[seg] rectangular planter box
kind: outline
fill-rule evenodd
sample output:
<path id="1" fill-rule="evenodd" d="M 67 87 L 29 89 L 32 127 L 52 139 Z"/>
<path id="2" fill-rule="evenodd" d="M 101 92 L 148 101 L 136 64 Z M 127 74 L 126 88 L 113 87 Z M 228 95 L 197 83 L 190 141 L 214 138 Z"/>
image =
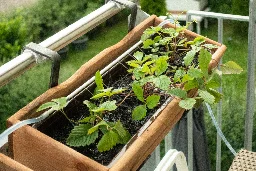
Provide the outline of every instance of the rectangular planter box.
<path id="1" fill-rule="evenodd" d="M 150 126 L 133 142 L 122 156 L 109 168 L 98 163 L 44 134 L 30 126 L 24 126 L 13 133 L 9 138 L 10 147 L 15 160 L 25 165 L 34 170 L 75 170 L 100 171 L 109 170 L 114 171 L 137 170 L 146 158 L 152 153 L 155 148 L 181 117 L 184 111 L 178 104 L 180 99 L 173 99 Z M 149 27 L 158 25 L 158 24 L 163 21 L 155 16 L 151 16 L 135 28 L 117 44 L 104 50 L 82 66 L 76 73 L 63 83 L 47 91 L 20 110 L 10 118 L 8 120 L 8 125 L 10 126 L 22 120 L 38 116 L 40 114 L 35 112 L 40 105 L 51 100 L 52 99 L 69 95 L 73 91 L 93 76 L 97 70 L 101 70 L 102 69 L 140 40 L 140 37 L 145 29 Z M 210 64 L 210 68 L 215 67 L 219 61 L 226 48 L 225 46 L 206 38 L 206 42 L 220 46 L 213 55 L 213 59 Z M 198 35 L 190 31 L 185 31 L 185 34 L 189 37 L 196 37 Z M 195 91 L 190 91 L 191 96 L 195 95 Z M 167 27 L 172 27 L 174 26 L 168 23 Z"/>
<path id="2" fill-rule="evenodd" d="M 23 165 L 16 161 L 10 158 L 5 155 L 0 153 L 0 170 L 3 171 L 32 171 L 32 170 Z"/>

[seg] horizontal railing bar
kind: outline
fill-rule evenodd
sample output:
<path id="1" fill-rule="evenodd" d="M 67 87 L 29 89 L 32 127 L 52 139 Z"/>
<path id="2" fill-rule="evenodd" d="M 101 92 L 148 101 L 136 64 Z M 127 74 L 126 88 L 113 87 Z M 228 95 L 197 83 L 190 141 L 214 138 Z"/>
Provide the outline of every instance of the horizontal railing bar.
<path id="1" fill-rule="evenodd" d="M 208 17 L 213 18 L 219 18 L 229 20 L 244 21 L 249 22 L 249 16 L 245 16 L 237 15 L 228 14 L 216 13 L 212 12 L 198 11 L 190 10 L 186 12 L 187 16 L 195 15 L 200 16 Z"/>
<path id="2" fill-rule="evenodd" d="M 52 50 L 57 51 L 64 47 L 82 35 L 86 33 L 101 23 L 105 21 L 122 10 L 124 6 L 111 1 L 109 2 L 93 12 L 77 21 L 59 32 L 39 44 L 42 46 L 48 48 Z M 36 60 L 31 52 L 25 52 L 0 67 L 0 87 L 4 85 L 27 70 L 32 67 L 36 64 Z"/>

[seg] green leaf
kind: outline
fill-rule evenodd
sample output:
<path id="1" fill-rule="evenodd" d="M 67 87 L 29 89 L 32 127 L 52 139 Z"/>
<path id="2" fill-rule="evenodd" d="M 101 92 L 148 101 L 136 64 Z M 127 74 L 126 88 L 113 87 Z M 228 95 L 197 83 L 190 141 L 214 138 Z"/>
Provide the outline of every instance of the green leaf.
<path id="1" fill-rule="evenodd" d="M 132 113 L 132 119 L 135 120 L 140 120 L 144 118 L 146 116 L 147 110 L 145 105 L 140 105 L 136 107 L 135 107 Z"/>
<path id="2" fill-rule="evenodd" d="M 212 44 L 203 44 L 202 46 L 208 49 L 217 49 L 219 46 Z"/>
<path id="3" fill-rule="evenodd" d="M 207 80 L 206 85 L 207 88 L 219 88 L 221 85 L 221 78 L 219 74 L 215 72 L 214 71 L 211 75 L 211 77 Z"/>
<path id="4" fill-rule="evenodd" d="M 149 47 L 155 43 L 153 40 L 149 39 L 145 40 L 143 43 L 143 47 L 142 48 L 146 49 L 151 48 Z"/>
<path id="5" fill-rule="evenodd" d="M 180 101 L 179 104 L 180 107 L 186 109 L 187 110 L 192 109 L 195 104 L 196 104 L 196 100 L 193 98 L 187 98 L 185 99 Z"/>
<path id="6" fill-rule="evenodd" d="M 171 83 L 170 78 L 165 75 L 160 75 L 162 76 L 157 77 L 152 80 L 156 87 L 157 87 L 163 90 L 168 90 Z"/>
<path id="7" fill-rule="evenodd" d="M 95 82 L 97 87 L 96 87 L 95 91 L 97 94 L 98 90 L 100 90 L 104 89 L 102 75 L 101 77 L 100 71 L 97 71 L 95 75 Z"/>
<path id="8" fill-rule="evenodd" d="M 58 110 L 62 109 L 67 106 L 67 98 L 66 97 L 62 97 L 57 99 L 52 99 L 53 102 L 57 103 L 58 107 L 57 111 Z"/>
<path id="9" fill-rule="evenodd" d="M 194 88 L 198 88 L 199 86 L 198 82 L 195 78 L 194 80 L 190 80 L 185 83 L 184 88 L 186 91 L 190 90 Z"/>
<path id="10" fill-rule="evenodd" d="M 107 101 L 99 105 L 99 107 L 93 109 L 92 111 L 95 112 L 111 111 L 115 110 L 117 108 L 116 104 L 116 100 L 112 100 L 114 101 Z"/>
<path id="11" fill-rule="evenodd" d="M 240 74 L 243 70 L 239 65 L 232 61 L 228 61 L 227 63 L 223 64 L 219 67 L 221 67 L 222 74 Z"/>
<path id="12" fill-rule="evenodd" d="M 185 74 L 182 79 L 182 83 L 186 83 L 185 82 L 193 80 L 194 78 L 190 76 L 187 74 Z"/>
<path id="13" fill-rule="evenodd" d="M 142 60 L 144 55 L 143 52 L 137 51 L 132 55 L 139 61 L 141 61 Z"/>
<path id="14" fill-rule="evenodd" d="M 98 137 L 98 131 L 96 131 L 91 134 L 87 134 L 88 130 L 92 127 L 90 124 L 79 124 L 79 125 L 74 127 L 74 128 L 69 135 L 69 137 L 67 139 L 67 145 L 77 147 L 82 146 L 86 146 L 91 144 L 95 142 L 95 141 Z"/>
<path id="15" fill-rule="evenodd" d="M 139 84 L 135 83 L 132 84 L 132 89 L 138 99 L 139 100 L 143 102 L 145 102 L 144 97 L 144 92 L 142 88 Z"/>
<path id="16" fill-rule="evenodd" d="M 208 92 L 203 90 L 198 89 L 200 90 L 198 90 L 198 95 L 206 102 L 210 104 L 213 104 L 215 101 L 215 97 Z"/>
<path id="17" fill-rule="evenodd" d="M 111 95 L 111 96 L 116 94 L 120 94 L 127 89 L 121 88 L 118 89 L 116 89 L 112 90 Z"/>
<path id="18" fill-rule="evenodd" d="M 196 78 L 202 78 L 203 76 L 203 74 L 201 70 L 199 69 L 194 68 L 190 68 L 188 71 L 188 75 L 191 77 Z"/>
<path id="19" fill-rule="evenodd" d="M 90 116 L 86 117 L 78 121 L 80 123 L 93 123 L 95 121 L 96 117 L 97 116 Z"/>
<path id="20" fill-rule="evenodd" d="M 52 99 L 51 102 L 48 102 L 41 105 L 37 110 L 37 112 L 40 111 L 50 108 L 52 108 L 52 109 L 57 111 L 62 109 L 67 106 L 67 99 L 66 97 L 62 97 L 57 99 Z"/>
<path id="21" fill-rule="evenodd" d="M 103 136 L 99 142 L 97 146 L 99 152 L 102 152 L 107 151 L 113 148 L 119 141 L 119 135 L 115 132 L 111 130 L 109 131 L 103 135 Z"/>
<path id="22" fill-rule="evenodd" d="M 58 105 L 54 102 L 49 102 L 42 104 L 37 110 L 37 112 L 40 111 L 50 108 L 53 108 L 54 110 L 57 109 L 58 111 Z"/>
<path id="23" fill-rule="evenodd" d="M 211 56 L 212 56 L 207 50 L 202 48 L 200 51 L 199 56 L 198 63 L 199 61 L 199 66 L 205 76 L 208 76 L 208 67 L 211 60 Z"/>
<path id="24" fill-rule="evenodd" d="M 163 56 L 159 57 L 156 61 L 155 65 L 156 64 L 155 68 L 156 66 L 155 74 L 158 76 L 165 72 L 167 70 L 168 66 L 168 61 L 167 63 L 168 57 L 169 56 Z"/>
<path id="25" fill-rule="evenodd" d="M 179 88 L 174 88 L 167 91 L 167 93 L 171 95 L 176 96 L 183 99 L 187 98 L 187 92 L 186 91 Z"/>
<path id="26" fill-rule="evenodd" d="M 125 129 L 120 121 L 117 121 L 114 126 L 114 127 L 112 128 L 116 130 L 118 134 L 121 138 L 122 139 L 121 144 L 125 144 L 126 143 L 130 140 L 131 136 L 129 132 Z"/>
<path id="27" fill-rule="evenodd" d="M 104 126 L 108 127 L 109 126 L 107 122 L 103 120 L 88 130 L 88 134 L 91 134 L 99 129 L 100 126 Z"/>
<path id="28" fill-rule="evenodd" d="M 215 97 L 215 99 L 214 103 L 218 103 L 222 98 L 223 95 L 214 89 L 210 88 L 211 89 L 207 89 L 208 92 Z"/>
<path id="29" fill-rule="evenodd" d="M 152 109 L 158 105 L 160 98 L 160 96 L 158 95 L 151 95 L 147 97 L 146 102 L 148 108 L 151 109 Z"/>
<path id="30" fill-rule="evenodd" d="M 88 107 L 90 111 L 98 106 L 95 105 L 95 104 L 87 100 L 86 99 L 83 103 Z"/>
<path id="31" fill-rule="evenodd" d="M 187 73 L 183 70 L 181 69 L 177 69 L 179 70 L 176 70 L 174 77 L 174 82 L 176 83 L 177 82 L 181 82 L 181 78 Z"/>
<path id="32" fill-rule="evenodd" d="M 160 41 L 159 40 L 161 39 L 161 36 L 156 36 L 154 39 L 155 44 L 156 43 Z"/>
<path id="33" fill-rule="evenodd" d="M 195 56 L 196 52 L 195 50 L 189 50 L 191 51 L 187 52 L 186 56 L 184 58 L 184 62 L 185 66 L 189 66 L 193 60 Z"/>
<path id="34" fill-rule="evenodd" d="M 133 72 L 134 75 L 137 80 L 143 77 L 145 75 L 143 74 L 145 73 L 141 72 L 141 68 L 135 68 Z"/>

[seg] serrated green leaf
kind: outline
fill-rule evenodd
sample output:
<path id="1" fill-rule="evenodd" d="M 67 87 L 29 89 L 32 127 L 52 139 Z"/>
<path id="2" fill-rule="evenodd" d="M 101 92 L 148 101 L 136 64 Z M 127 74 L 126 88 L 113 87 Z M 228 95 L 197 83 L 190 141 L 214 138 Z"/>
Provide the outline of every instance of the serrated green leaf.
<path id="1" fill-rule="evenodd" d="M 80 123 L 93 123 L 95 121 L 96 117 L 97 116 L 90 116 L 86 117 L 78 121 Z"/>
<path id="2" fill-rule="evenodd" d="M 115 129 L 120 137 L 121 137 L 122 141 L 119 143 L 124 144 L 125 144 L 129 141 L 131 137 L 130 133 L 126 130 L 120 121 L 116 122 L 113 128 L 114 129 Z"/>
<path id="3" fill-rule="evenodd" d="M 208 49 L 217 49 L 219 46 L 212 44 L 203 44 L 202 46 Z"/>
<path id="4" fill-rule="evenodd" d="M 102 152 L 107 151 L 113 148 L 119 141 L 119 137 L 117 133 L 111 130 L 109 131 L 105 134 L 103 136 L 100 140 L 97 146 L 99 152 Z"/>
<path id="5" fill-rule="evenodd" d="M 183 58 L 185 66 L 189 66 L 193 60 L 195 56 L 196 52 L 195 50 L 189 50 L 191 51 L 187 52 L 186 56 Z"/>
<path id="6" fill-rule="evenodd" d="M 132 89 L 134 93 L 138 99 L 139 100 L 143 102 L 144 102 L 144 92 L 142 88 L 139 84 L 135 83 L 132 84 Z"/>
<path id="7" fill-rule="evenodd" d="M 53 102 L 57 103 L 58 107 L 57 111 L 58 110 L 62 109 L 67 106 L 67 98 L 66 97 L 62 97 L 57 99 L 52 99 Z"/>
<path id="8" fill-rule="evenodd" d="M 112 90 L 111 95 L 119 94 L 126 90 L 127 89 L 121 88 L 117 89 Z"/>
<path id="9" fill-rule="evenodd" d="M 184 88 L 186 91 L 190 90 L 194 88 L 198 88 L 199 86 L 198 82 L 195 78 L 194 80 L 187 81 L 184 86 Z"/>
<path id="10" fill-rule="evenodd" d="M 132 119 L 135 120 L 140 120 L 144 118 L 146 116 L 147 110 L 145 105 L 140 105 L 136 107 L 135 107 L 132 113 Z"/>
<path id="11" fill-rule="evenodd" d="M 207 88 L 219 88 L 221 85 L 221 78 L 219 74 L 215 72 L 214 71 L 211 75 L 211 77 L 207 80 L 206 85 Z"/>
<path id="12" fill-rule="evenodd" d="M 74 128 L 69 135 L 69 137 L 67 139 L 67 145 L 77 147 L 82 146 L 86 146 L 91 144 L 95 142 L 95 141 L 98 137 L 98 131 L 93 132 L 93 133 L 88 135 L 88 130 L 93 126 L 89 124 L 79 124 L 79 125 L 74 127 Z"/>
<path id="13" fill-rule="evenodd" d="M 133 60 L 132 61 L 128 61 L 127 64 L 130 66 L 135 68 L 140 67 L 140 64 L 139 64 Z"/>
<path id="14" fill-rule="evenodd" d="M 143 72 L 149 74 L 151 73 L 151 71 L 148 65 L 143 65 L 142 68 L 141 72 Z"/>
<path id="15" fill-rule="evenodd" d="M 169 56 L 162 56 L 158 58 L 155 63 L 157 65 L 155 66 L 156 68 L 155 72 L 156 76 L 162 75 L 161 74 L 163 73 L 167 70 L 168 66 L 168 61 L 167 63 L 168 57 Z"/>
<path id="16" fill-rule="evenodd" d="M 161 36 L 156 36 L 154 39 L 155 44 L 156 43 L 160 41 L 159 40 L 161 39 Z"/>
<path id="17" fill-rule="evenodd" d="M 95 105 L 95 104 L 87 100 L 86 99 L 83 103 L 88 107 L 90 111 L 98 106 Z"/>
<path id="18" fill-rule="evenodd" d="M 193 80 L 194 78 L 190 76 L 187 74 L 185 74 L 182 79 L 182 83 L 186 83 L 185 82 Z"/>
<path id="19" fill-rule="evenodd" d="M 42 104 L 37 110 L 37 112 L 40 111 L 50 108 L 53 108 L 54 110 L 57 109 L 58 111 L 58 105 L 54 102 L 49 102 Z"/>
<path id="20" fill-rule="evenodd" d="M 151 109 L 152 109 L 158 105 L 160 98 L 160 96 L 158 95 L 151 95 L 147 97 L 146 102 L 148 108 Z"/>
<path id="21" fill-rule="evenodd" d="M 114 101 L 107 101 L 99 105 L 100 106 L 95 108 L 91 111 L 96 112 L 111 111 L 115 110 L 117 108 L 116 104 L 116 100 L 112 100 Z"/>
<path id="22" fill-rule="evenodd" d="M 211 60 L 211 56 L 212 56 L 207 50 L 202 48 L 200 51 L 199 56 L 198 63 L 199 61 L 199 66 L 202 71 L 204 75 L 204 76 L 208 76 L 208 67 Z"/>
<path id="23" fill-rule="evenodd" d="M 143 52 L 137 51 L 132 55 L 139 61 L 141 61 L 142 60 L 144 55 Z"/>
<path id="24" fill-rule="evenodd" d="M 208 91 L 208 92 L 215 97 L 215 99 L 214 103 L 218 103 L 222 98 L 223 95 L 216 90 L 211 88 L 206 90 Z"/>
<path id="25" fill-rule="evenodd" d="M 133 71 L 133 73 L 135 77 L 137 80 L 141 78 L 145 75 L 142 71 L 141 73 L 141 68 L 135 68 Z"/>
<path id="26" fill-rule="evenodd" d="M 181 78 L 187 73 L 183 70 L 181 69 L 177 69 L 179 70 L 176 70 L 174 77 L 174 82 L 176 83 L 177 82 L 181 82 Z"/>
<path id="27" fill-rule="evenodd" d="M 202 78 L 203 76 L 203 74 L 201 70 L 199 69 L 194 68 L 190 68 L 187 73 L 188 73 L 189 76 L 195 78 Z"/>
<path id="28" fill-rule="evenodd" d="M 183 99 L 187 98 L 187 92 L 186 91 L 179 88 L 174 88 L 167 91 L 167 93 L 171 95 L 176 96 Z"/>
<path id="29" fill-rule="evenodd" d="M 160 88 L 162 90 L 168 90 L 171 83 L 170 78 L 165 75 L 160 75 L 162 76 L 156 77 L 152 80 L 156 87 Z"/>
<path id="30" fill-rule="evenodd" d="M 170 35 L 172 35 L 177 32 L 176 31 L 174 28 L 165 28 L 161 30 L 163 31 L 161 32 L 166 33 Z"/>
<path id="31" fill-rule="evenodd" d="M 187 110 L 192 109 L 195 104 L 196 104 L 196 100 L 193 98 L 187 98 L 185 99 L 180 101 L 179 104 L 180 107 L 186 109 Z"/>
<path id="32" fill-rule="evenodd" d="M 239 65 L 232 61 L 228 61 L 227 63 L 223 64 L 219 67 L 221 67 L 222 74 L 240 74 L 243 70 Z"/>
<path id="33" fill-rule="evenodd" d="M 198 90 L 198 95 L 206 102 L 210 104 L 213 104 L 215 101 L 215 97 L 208 92 L 203 90 L 198 89 L 200 90 Z"/>
<path id="34" fill-rule="evenodd" d="M 95 82 L 97 87 L 96 88 L 95 92 L 97 93 L 98 90 L 100 90 L 104 89 L 102 75 L 101 77 L 100 71 L 97 71 L 95 75 Z"/>
<path id="35" fill-rule="evenodd" d="M 149 48 L 151 48 L 149 47 L 155 43 L 152 39 L 148 39 L 144 41 L 143 42 L 143 47 L 141 47 L 145 49 Z"/>
<path id="36" fill-rule="evenodd" d="M 91 134 L 99 129 L 100 126 L 104 126 L 108 127 L 109 126 L 106 121 L 103 120 L 88 130 L 88 134 Z"/>

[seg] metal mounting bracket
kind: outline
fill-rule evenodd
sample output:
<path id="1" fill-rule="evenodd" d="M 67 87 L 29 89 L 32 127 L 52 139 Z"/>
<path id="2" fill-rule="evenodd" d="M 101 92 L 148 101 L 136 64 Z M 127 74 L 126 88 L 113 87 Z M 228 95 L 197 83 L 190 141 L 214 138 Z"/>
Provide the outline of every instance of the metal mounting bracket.
<path id="1" fill-rule="evenodd" d="M 124 6 L 129 8 L 131 12 L 131 15 L 128 26 L 128 32 L 130 32 L 135 26 L 137 13 L 138 7 L 136 3 L 126 0 L 110 0 L 112 1 L 122 5 L 124 5 Z"/>
<path id="2" fill-rule="evenodd" d="M 51 73 L 49 87 L 50 88 L 58 85 L 59 74 L 60 66 L 60 55 L 56 52 L 50 49 L 43 47 L 38 44 L 32 42 L 24 46 L 24 52 L 28 52 L 32 53 L 35 58 L 37 63 L 41 63 L 46 58 L 50 59 L 52 62 Z"/>

